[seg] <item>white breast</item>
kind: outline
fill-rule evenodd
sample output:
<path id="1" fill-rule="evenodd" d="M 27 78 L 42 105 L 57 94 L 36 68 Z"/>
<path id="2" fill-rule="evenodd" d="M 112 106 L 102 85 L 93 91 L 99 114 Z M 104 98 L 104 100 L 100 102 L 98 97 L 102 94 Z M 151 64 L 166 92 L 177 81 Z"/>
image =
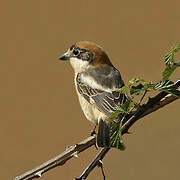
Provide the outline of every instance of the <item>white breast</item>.
<path id="1" fill-rule="evenodd" d="M 83 72 L 87 67 L 88 69 L 89 63 L 88 61 L 84 61 L 80 59 L 73 57 L 70 59 L 70 63 L 73 68 L 75 72 L 76 73 L 78 73 Z"/>
<path id="2" fill-rule="evenodd" d="M 94 124 L 96 124 L 94 125 L 98 124 L 99 120 L 101 119 L 105 120 L 103 119 L 106 119 L 107 116 L 103 113 L 98 110 L 94 102 L 95 101 L 92 101 L 90 100 L 91 103 L 90 103 L 80 94 L 79 93 L 77 89 L 76 82 L 76 74 L 75 76 L 75 85 L 79 100 L 80 104 L 84 114 L 85 114 L 86 118 Z"/>

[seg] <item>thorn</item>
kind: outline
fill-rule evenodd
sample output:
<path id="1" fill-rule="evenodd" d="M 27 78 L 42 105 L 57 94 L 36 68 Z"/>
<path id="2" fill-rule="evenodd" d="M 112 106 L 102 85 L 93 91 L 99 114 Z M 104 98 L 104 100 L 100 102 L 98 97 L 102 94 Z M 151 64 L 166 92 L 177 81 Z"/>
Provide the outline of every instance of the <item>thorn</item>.
<path id="1" fill-rule="evenodd" d="M 43 176 L 42 175 L 42 172 L 44 171 L 39 171 L 35 174 L 39 177 Z"/>
<path id="2" fill-rule="evenodd" d="M 92 131 L 91 131 L 90 135 L 93 136 L 97 135 L 96 134 L 95 130 L 94 130 Z"/>
<path id="3" fill-rule="evenodd" d="M 67 146 L 66 149 L 66 151 L 70 150 L 73 146 Z"/>
<path id="4" fill-rule="evenodd" d="M 75 180 L 81 180 L 81 178 L 75 178 Z"/>
<path id="5" fill-rule="evenodd" d="M 77 151 L 73 153 L 72 156 L 75 156 L 73 157 L 78 158 L 78 152 Z"/>
<path id="6" fill-rule="evenodd" d="M 103 164 L 102 160 L 99 160 L 98 163 L 98 167 L 102 167 L 103 165 Z"/>

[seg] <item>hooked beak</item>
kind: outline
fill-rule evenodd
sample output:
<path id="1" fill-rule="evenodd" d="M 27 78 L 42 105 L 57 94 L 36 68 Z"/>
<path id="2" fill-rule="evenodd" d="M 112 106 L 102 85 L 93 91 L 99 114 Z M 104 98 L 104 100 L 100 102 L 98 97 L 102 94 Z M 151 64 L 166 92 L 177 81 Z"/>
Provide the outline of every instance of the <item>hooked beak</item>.
<path id="1" fill-rule="evenodd" d="M 65 53 L 58 58 L 61 60 L 69 60 L 70 58 L 70 56 L 67 52 Z"/>

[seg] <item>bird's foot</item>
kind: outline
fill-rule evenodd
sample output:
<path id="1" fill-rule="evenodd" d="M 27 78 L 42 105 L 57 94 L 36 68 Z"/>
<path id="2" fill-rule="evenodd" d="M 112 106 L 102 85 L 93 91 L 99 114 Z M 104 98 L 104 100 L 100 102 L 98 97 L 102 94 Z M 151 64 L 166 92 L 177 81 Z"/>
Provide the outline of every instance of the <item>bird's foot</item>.
<path id="1" fill-rule="evenodd" d="M 96 133 L 95 129 L 93 129 L 90 134 L 92 136 L 96 135 Z"/>

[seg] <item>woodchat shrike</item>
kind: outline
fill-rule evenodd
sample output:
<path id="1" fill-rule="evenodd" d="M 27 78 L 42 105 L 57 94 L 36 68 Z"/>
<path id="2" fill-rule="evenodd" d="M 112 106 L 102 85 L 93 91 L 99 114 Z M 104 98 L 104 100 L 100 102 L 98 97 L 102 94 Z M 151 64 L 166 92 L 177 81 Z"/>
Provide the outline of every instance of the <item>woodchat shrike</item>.
<path id="1" fill-rule="evenodd" d="M 108 56 L 102 48 L 96 44 L 91 42 L 85 41 L 80 41 L 71 46 L 59 59 L 62 60 L 69 60 L 74 70 L 75 74 L 74 82 L 81 107 L 87 119 L 93 123 L 95 127 L 98 125 L 97 144 L 100 147 L 111 147 L 110 136 L 110 126 L 111 122 L 109 116 L 115 111 L 117 106 L 126 102 L 126 97 L 124 94 L 120 94 L 117 90 L 121 88 L 124 84 L 119 71 L 114 67 L 110 60 Z"/>

